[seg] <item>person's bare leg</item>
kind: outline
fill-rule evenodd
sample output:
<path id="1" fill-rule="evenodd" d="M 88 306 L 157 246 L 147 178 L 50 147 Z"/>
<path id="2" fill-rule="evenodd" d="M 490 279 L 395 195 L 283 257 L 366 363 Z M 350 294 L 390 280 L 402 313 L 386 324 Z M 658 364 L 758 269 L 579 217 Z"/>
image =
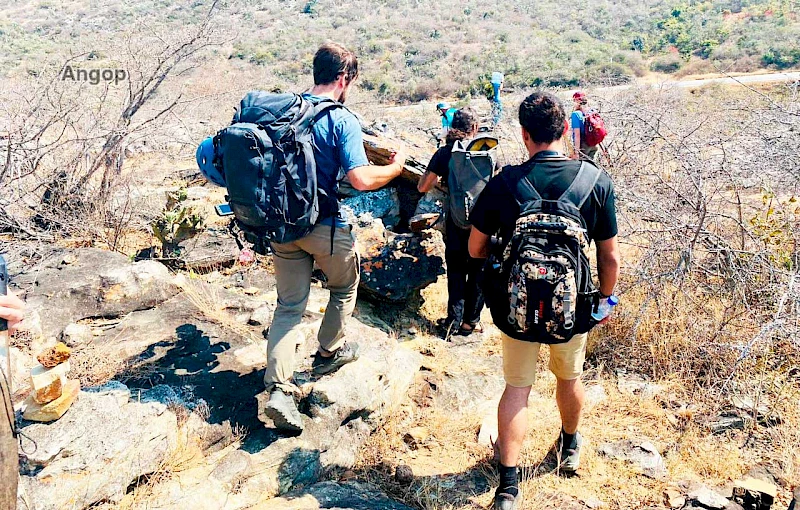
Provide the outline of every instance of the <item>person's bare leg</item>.
<path id="1" fill-rule="evenodd" d="M 500 453 L 500 461 L 502 465 L 509 467 L 518 466 L 519 456 L 527 429 L 527 408 L 528 398 L 531 390 L 531 386 L 519 388 L 507 385 L 499 404 L 498 413 L 498 438 L 497 443 Z"/>
<path id="2" fill-rule="evenodd" d="M 575 434 L 578 429 L 585 397 L 584 389 L 580 378 L 569 380 L 557 379 L 556 390 L 556 400 L 561 416 L 563 430 L 568 434 Z"/>

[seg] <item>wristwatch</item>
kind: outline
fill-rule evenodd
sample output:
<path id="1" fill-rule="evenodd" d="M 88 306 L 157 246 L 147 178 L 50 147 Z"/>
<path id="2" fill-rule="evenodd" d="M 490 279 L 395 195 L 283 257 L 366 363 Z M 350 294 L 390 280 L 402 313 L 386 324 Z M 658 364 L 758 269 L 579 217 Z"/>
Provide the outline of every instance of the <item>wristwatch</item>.
<path id="1" fill-rule="evenodd" d="M 613 290 L 611 294 L 607 295 L 606 295 L 600 291 L 598 288 L 598 292 L 601 298 L 606 299 L 612 296 L 613 294 Z"/>

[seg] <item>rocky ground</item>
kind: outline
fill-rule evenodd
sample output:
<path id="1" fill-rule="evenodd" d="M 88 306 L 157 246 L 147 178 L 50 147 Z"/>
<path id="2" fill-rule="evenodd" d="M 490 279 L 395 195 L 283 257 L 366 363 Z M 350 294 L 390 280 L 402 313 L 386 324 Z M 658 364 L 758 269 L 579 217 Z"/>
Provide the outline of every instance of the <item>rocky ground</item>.
<path id="1" fill-rule="evenodd" d="M 362 358 L 331 376 L 315 379 L 309 371 L 315 328 L 327 301 L 327 291 L 315 284 L 305 318 L 307 342 L 300 347 L 298 373 L 306 431 L 294 438 L 279 434 L 259 411 L 265 400 L 262 381 L 265 358 L 262 330 L 267 327 L 275 302 L 274 281 L 267 266 L 239 266 L 205 274 L 175 274 L 156 261 L 133 262 L 119 254 L 88 248 L 57 251 L 13 279 L 31 306 L 32 318 L 13 349 L 17 375 L 32 365 L 34 352 L 60 339 L 73 348 L 71 375 L 84 384 L 76 403 L 58 422 L 45 424 L 22 421 L 20 509 L 95 508 L 219 508 L 318 509 L 482 508 L 489 503 L 494 480 L 489 442 L 496 436 L 496 405 L 503 386 L 496 330 L 444 342 L 429 335 L 426 317 L 437 313 L 435 296 L 443 290 L 442 281 L 424 291 L 421 312 L 399 314 L 397 305 L 361 301 L 348 330 L 364 346 Z M 738 463 L 732 471 L 716 464 L 706 472 L 691 472 L 688 455 L 676 441 L 670 419 L 683 416 L 664 407 L 673 397 L 667 384 L 623 373 L 610 380 L 594 369 L 588 375 L 589 403 L 585 431 L 590 443 L 585 455 L 585 469 L 574 479 L 558 476 L 550 448 L 557 432 L 557 414 L 552 398 L 553 380 L 544 372 L 531 398 L 531 436 L 525 455 L 524 486 L 533 499 L 525 508 L 676 508 L 740 508 L 728 500 L 733 486 L 718 483 L 737 470 L 776 485 L 784 509 L 789 481 L 774 466 Z M 729 420 L 706 434 L 714 455 L 731 458 L 739 421 Z M 14 382 L 18 396 L 25 393 L 24 377 Z"/>
<path id="2" fill-rule="evenodd" d="M 344 208 L 356 231 L 362 271 L 360 299 L 347 333 L 362 344 L 362 358 L 332 375 L 316 379 L 309 371 L 316 327 L 328 302 L 322 274 L 314 283 L 304 320 L 307 341 L 299 347 L 297 378 L 307 430 L 295 437 L 278 433 L 260 411 L 266 400 L 262 380 L 266 359 L 263 332 L 269 325 L 277 297 L 269 256 L 245 255 L 223 219 L 215 217 L 212 206 L 223 201 L 224 192 L 199 185 L 193 168 L 173 180 L 156 179 L 136 192 L 137 210 L 145 222 L 165 208 L 165 193 L 185 187 L 185 206 L 198 210 L 207 221 L 199 233 L 180 242 L 175 257 L 160 257 L 149 235 L 125 248 L 126 255 L 74 242 L 20 249 L 11 264 L 13 285 L 30 306 L 29 318 L 11 348 L 17 408 L 29 392 L 28 373 L 38 353 L 61 340 L 72 349 L 69 377 L 82 383 L 77 400 L 61 419 L 48 424 L 22 421 L 19 509 L 183 508 L 321 510 L 488 508 L 496 481 L 490 442 L 496 437 L 496 409 L 503 385 L 498 333 L 486 320 L 487 332 L 445 342 L 434 335 L 433 323 L 445 314 L 446 288 L 440 223 L 421 233 L 409 233 L 409 219 L 417 213 L 441 213 L 441 190 L 420 198 L 406 180 L 373 194 L 350 193 Z M 741 508 L 732 501 L 735 483 L 749 476 L 776 491 L 774 509 L 787 508 L 797 476 L 798 455 L 778 442 L 797 437 L 795 417 L 776 414 L 770 404 L 750 397 L 745 381 L 736 401 L 706 403 L 700 395 L 688 395 L 681 380 L 652 381 L 646 374 L 608 373 L 601 359 L 590 355 L 586 377 L 588 402 L 583 431 L 587 441 L 580 473 L 566 478 L 556 471 L 552 447 L 559 429 L 552 376 L 542 367 L 528 407 L 531 427 L 523 453 L 523 488 L 528 497 L 524 509 Z M 612 334 L 599 327 L 593 340 Z"/>

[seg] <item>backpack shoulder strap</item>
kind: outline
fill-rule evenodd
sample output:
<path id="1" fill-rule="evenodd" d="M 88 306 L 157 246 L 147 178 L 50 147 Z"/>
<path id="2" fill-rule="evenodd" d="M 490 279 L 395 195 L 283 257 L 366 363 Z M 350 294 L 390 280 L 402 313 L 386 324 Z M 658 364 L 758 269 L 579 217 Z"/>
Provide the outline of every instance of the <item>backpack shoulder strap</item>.
<path id="1" fill-rule="evenodd" d="M 511 182 L 510 177 L 511 176 L 504 170 L 499 174 L 505 183 L 514 198 L 521 208 L 527 203 L 531 202 L 542 201 L 542 198 L 540 194 L 529 180 L 527 174 L 523 176 L 515 183 Z"/>
<path id="2" fill-rule="evenodd" d="M 561 196 L 557 202 L 566 202 L 575 206 L 580 210 L 586 201 L 590 197 L 601 174 L 601 170 L 593 164 L 585 161 L 581 161 L 578 173 L 569 187 Z"/>

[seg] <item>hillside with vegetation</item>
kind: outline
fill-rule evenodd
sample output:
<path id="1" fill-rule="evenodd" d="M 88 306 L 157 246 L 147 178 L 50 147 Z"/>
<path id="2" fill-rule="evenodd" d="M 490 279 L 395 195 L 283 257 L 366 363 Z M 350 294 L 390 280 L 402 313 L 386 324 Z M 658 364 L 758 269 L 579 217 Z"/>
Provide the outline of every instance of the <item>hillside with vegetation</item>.
<path id="1" fill-rule="evenodd" d="M 268 87 L 286 87 L 304 83 L 313 51 L 320 40 L 335 39 L 357 50 L 363 59 L 362 87 L 385 101 L 408 101 L 482 93 L 492 70 L 505 72 L 507 88 L 568 87 L 625 83 L 652 72 L 678 75 L 789 69 L 800 65 L 800 24 L 798 2 L 790 0 L 659 1 L 557 1 L 425 2 L 406 0 L 352 1 L 322 0 L 283 0 L 227 3 L 225 13 L 214 20 L 221 35 L 212 60 L 230 59 L 264 72 Z M 16 3 L 0 12 L 0 74 L 41 73 L 43 65 L 57 65 L 70 53 L 85 53 L 95 59 L 116 58 L 106 47 L 127 34 L 157 32 L 199 23 L 209 7 L 203 2 L 188 3 L 163 1 L 125 2 L 58 2 L 44 1 Z"/>

